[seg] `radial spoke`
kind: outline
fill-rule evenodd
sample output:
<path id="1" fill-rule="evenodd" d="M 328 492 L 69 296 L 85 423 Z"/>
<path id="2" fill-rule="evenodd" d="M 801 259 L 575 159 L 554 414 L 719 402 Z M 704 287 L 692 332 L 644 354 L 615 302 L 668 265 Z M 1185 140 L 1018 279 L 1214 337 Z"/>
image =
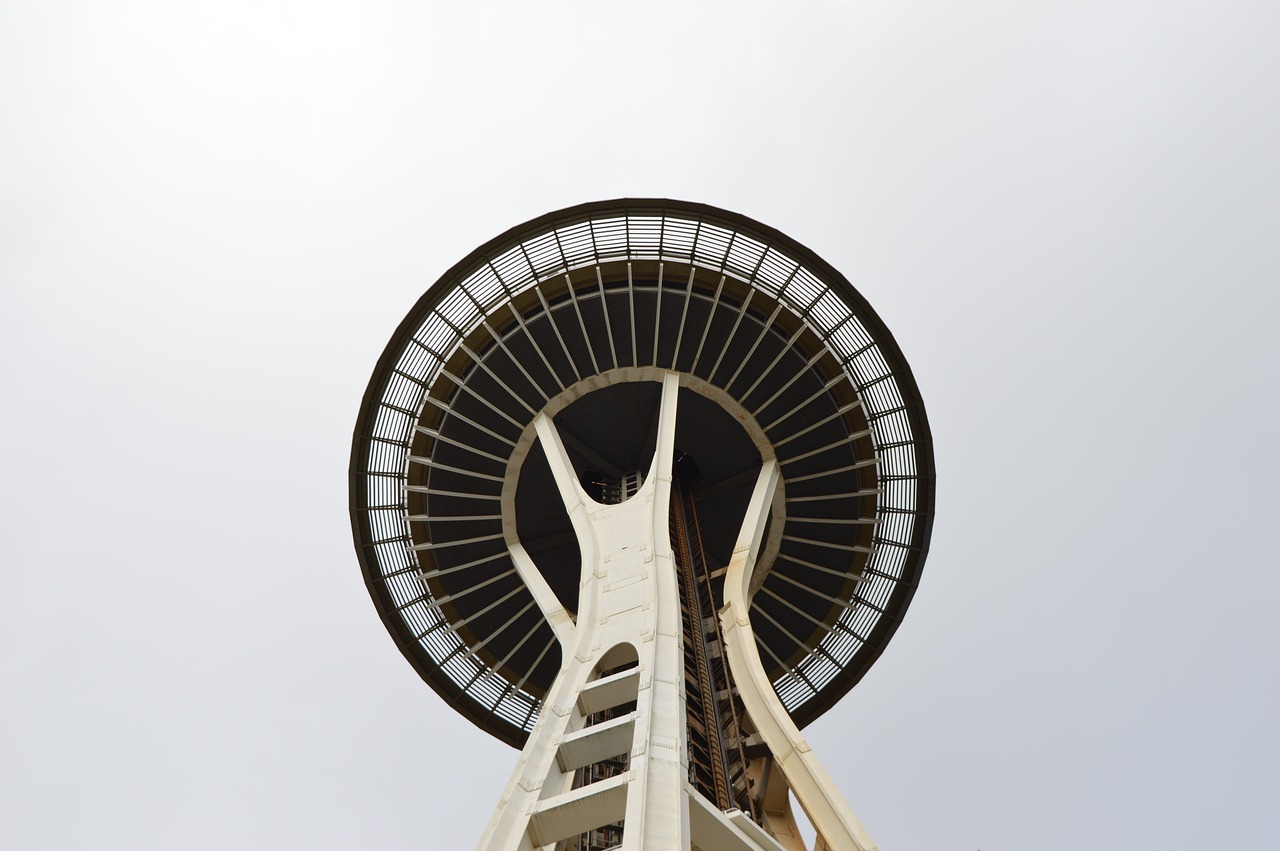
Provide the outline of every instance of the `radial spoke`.
<path id="1" fill-rule="evenodd" d="M 573 283 L 567 273 L 563 276 L 582 334 L 584 343 L 592 363 L 593 372 L 597 374 L 601 371 L 596 357 L 594 348 L 587 331 Z"/>
<path id="2" fill-rule="evenodd" d="M 504 443 L 514 448 L 516 443 L 512 440 L 503 436 L 483 425 L 455 411 L 451 404 L 447 404 L 428 395 L 425 400 L 443 411 L 447 416 L 451 416 Z"/>
<path id="3" fill-rule="evenodd" d="M 431 469 L 437 469 L 456 473 L 474 478 L 499 482 L 503 481 L 504 477 L 481 473 L 477 471 L 434 462 L 430 457 L 412 455 L 408 457 L 411 462 L 426 466 Z"/>
<path id="4" fill-rule="evenodd" d="M 511 617 L 496 629 L 489 633 L 475 644 L 470 646 L 469 649 L 473 654 L 482 649 L 499 636 L 535 605 L 534 601 L 530 600 Z M 505 659 L 504 662 L 494 667 L 499 668 L 505 663 Z M 512 650 L 518 649 L 519 644 Z"/>
<path id="5" fill-rule="evenodd" d="M 793 350 L 793 346 L 805 330 L 805 326 L 802 324 L 780 349 L 778 353 L 766 368 L 762 370 L 756 379 L 745 392 L 741 394 L 741 399 L 746 400 L 765 379 L 785 356 Z"/>
<path id="6" fill-rule="evenodd" d="M 733 326 L 708 376 L 708 381 L 714 384 L 716 374 L 736 335 L 743 319 L 746 315 L 756 290 L 750 289 L 739 310 Z M 727 389 L 728 385 L 719 385 Z"/>
<path id="7" fill-rule="evenodd" d="M 810 647 L 810 643 L 797 637 L 786 627 L 760 607 L 755 607 L 757 611 L 788 637 L 797 646 L 807 650 L 811 653 L 817 653 L 824 656 L 837 668 L 842 667 L 819 642 Z M 766 587 L 762 589 L 771 597 L 778 600 L 791 609 L 799 613 L 822 629 L 824 633 L 830 632 L 833 627 L 811 617 L 798 608 L 783 599 Z"/>
<path id="8" fill-rule="evenodd" d="M 861 401 L 855 401 L 841 407 L 827 416 L 796 432 L 776 442 L 774 445 L 776 449 L 795 439 L 811 432 L 841 417 L 850 411 L 860 406 Z"/>
<path id="9" fill-rule="evenodd" d="M 787 482 L 792 484 L 844 473 L 877 465 L 877 459 L 873 458 L 836 468 L 825 469 L 815 473 L 794 477 L 787 477 Z"/>
<path id="10" fill-rule="evenodd" d="M 692 373 L 697 374 L 697 369 L 708 334 L 715 317 L 716 311 L 720 303 L 720 299 L 726 279 L 726 275 L 721 275 L 709 308 L 707 321 L 703 328 L 702 334 L 690 371 Z"/>
<path id="11" fill-rule="evenodd" d="M 467 492 L 444 490 L 417 485 L 407 485 L 407 491 L 412 492 L 435 496 L 445 496 L 496 502 L 500 501 L 500 496 L 496 495 Z"/>
<path id="12" fill-rule="evenodd" d="M 548 394 L 532 376 L 521 362 L 507 346 L 503 338 L 486 320 L 482 326 L 494 342 L 507 356 L 533 388 L 542 395 L 544 404 L 549 398 Z"/>
<path id="13" fill-rule="evenodd" d="M 797 455 L 789 457 L 782 461 L 783 467 L 796 462 L 808 458 L 851 443 L 870 434 L 869 429 L 855 433 L 849 434 L 840 439 L 813 450 Z"/>
<path id="14" fill-rule="evenodd" d="M 838 493 L 830 493 L 808 496 L 786 497 L 786 503 L 796 503 L 820 501 L 835 499 L 844 499 L 871 496 L 875 496 L 881 493 L 881 489 L 875 488 Z"/>
<path id="15" fill-rule="evenodd" d="M 451 540 L 439 543 L 431 542 L 427 542 L 413 545 L 412 549 L 416 551 L 438 550 L 458 546 L 484 542 L 504 538 L 502 533 L 463 539 Z"/>
<path id="16" fill-rule="evenodd" d="M 515 401 L 528 411 L 531 416 L 537 412 L 495 372 L 489 367 L 484 358 L 473 351 L 464 344 L 460 343 L 458 348 L 468 355 L 477 366 L 496 383 Z M 441 374 L 447 374 L 443 369 Z"/>
<path id="17" fill-rule="evenodd" d="M 564 385 L 560 380 L 558 373 L 552 368 L 548 360 L 528 326 L 520 312 L 512 302 L 508 302 L 508 307 L 531 346 L 561 391 L 565 389 Z"/>
<path id="18" fill-rule="evenodd" d="M 815 364 L 829 353 L 824 349 L 817 354 L 810 357 L 803 368 L 792 376 L 787 382 L 782 385 L 752 413 L 756 418 L 783 393 L 787 391 L 793 384 L 809 372 Z"/>
<path id="19" fill-rule="evenodd" d="M 629 310 L 631 345 L 632 366 L 638 366 L 636 325 L 635 292 L 632 270 L 632 265 L 629 261 L 626 266 L 627 270 L 627 284 L 630 310 Z"/>
<path id="20" fill-rule="evenodd" d="M 783 307 L 780 302 L 775 308 L 773 312 L 763 324 L 755 340 L 746 355 L 742 357 L 737 368 L 728 381 L 723 385 L 726 390 L 730 389 L 756 352 L 760 344 L 766 337 L 770 328 Z M 738 398 L 745 399 L 747 394 L 743 394 Z"/>
<path id="21" fill-rule="evenodd" d="M 602 313 L 604 318 L 604 323 L 607 333 L 610 351 L 614 369 L 620 366 L 614 341 L 612 330 L 612 325 L 601 271 L 598 264 L 595 270 L 596 274 Z"/>
<path id="22" fill-rule="evenodd" d="M 569 350 L 552 313 L 550 306 L 540 287 L 535 286 L 534 290 L 543 308 L 545 318 L 551 327 L 577 380 L 581 380 L 582 376 L 572 355 Z"/>
<path id="23" fill-rule="evenodd" d="M 799 404 L 793 406 L 784 414 L 763 429 L 766 433 L 771 432 L 774 428 L 800 411 L 805 409 L 808 405 L 828 392 L 832 388 L 841 382 L 847 380 L 846 376 L 842 375 L 829 380 L 818 390 Z"/>
<path id="24" fill-rule="evenodd" d="M 799 667 L 792 667 L 779 657 L 772 647 L 756 634 L 755 639 L 758 646 L 763 648 L 776 664 L 785 671 L 787 676 L 799 679 L 809 690 L 813 694 L 817 694 L 818 690 Z M 753 611 L 757 611 L 759 607 L 753 607 Z"/>
<path id="25" fill-rule="evenodd" d="M 434 440 L 438 440 L 468 451 L 486 458 L 505 464 L 506 459 L 488 452 L 479 449 L 469 444 L 442 434 L 437 430 L 431 429 L 424 426 L 417 426 L 415 430 L 428 436 Z"/>
<path id="26" fill-rule="evenodd" d="M 689 306 L 692 300 L 693 287 L 696 267 L 691 267 L 680 322 L 669 368 L 673 370 L 676 369 L 688 313 Z"/>
<path id="27" fill-rule="evenodd" d="M 421 573 L 421 578 L 428 579 L 451 574 L 477 566 L 495 561 L 504 557 L 508 554 L 499 550 L 499 552 L 462 564 Z M 418 569 L 415 567 L 409 567 L 406 571 Z"/>
<path id="28" fill-rule="evenodd" d="M 661 261 L 658 266 L 658 272 L 656 292 L 654 337 L 651 364 L 655 366 L 658 366 L 658 352 L 660 336 L 662 305 L 664 265 Z"/>

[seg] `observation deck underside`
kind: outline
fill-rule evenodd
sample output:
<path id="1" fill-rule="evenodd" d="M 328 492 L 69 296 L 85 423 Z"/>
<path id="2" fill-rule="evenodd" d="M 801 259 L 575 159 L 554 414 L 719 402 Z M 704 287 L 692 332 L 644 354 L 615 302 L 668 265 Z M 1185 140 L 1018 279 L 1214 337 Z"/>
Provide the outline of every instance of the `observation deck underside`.
<path id="1" fill-rule="evenodd" d="M 474 722 L 516 746 L 527 734 L 561 663 L 556 637 L 515 570 L 509 546 L 518 539 L 569 613 L 578 606 L 579 547 L 532 424 L 539 411 L 552 414 L 583 487 L 612 487 L 650 465 L 657 428 L 661 371 L 682 374 L 676 444 L 696 510 L 708 572 L 714 579 L 728 562 L 762 458 L 776 457 L 783 476 L 766 536 L 750 615 L 768 677 L 797 723 L 803 725 L 829 707 L 863 675 L 891 637 L 914 592 L 928 543 L 932 514 L 932 445 L 914 381 L 890 334 L 843 277 L 798 244 L 760 224 L 700 205 L 637 201 L 576 207 L 521 226 L 473 253 L 426 294 L 394 336 L 369 387 L 352 450 L 352 519 L 368 587 L 393 637 L 424 678 Z"/>

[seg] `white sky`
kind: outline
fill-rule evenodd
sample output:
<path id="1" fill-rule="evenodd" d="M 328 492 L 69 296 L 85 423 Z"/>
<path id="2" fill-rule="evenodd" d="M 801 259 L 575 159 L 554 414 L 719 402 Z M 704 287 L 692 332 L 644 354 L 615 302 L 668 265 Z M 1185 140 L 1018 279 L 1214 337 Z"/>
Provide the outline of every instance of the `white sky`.
<path id="1" fill-rule="evenodd" d="M 470 849 L 516 757 L 448 709 L 398 655 L 369 602 L 351 546 L 345 486 L 351 429 L 369 373 L 396 324 L 429 283 L 479 243 L 535 215 L 584 201 L 631 195 L 703 201 L 760 219 L 805 243 L 847 274 L 892 328 L 921 385 L 938 447 L 938 520 L 924 581 L 900 634 L 862 685 L 808 732 L 838 784 L 884 851 L 1275 848 L 1280 745 L 1280 572 L 1274 544 L 1280 247 L 1280 6 L 1272 2 L 475 3 L 42 3 L 0 3 L 0 437 L 9 451 L 0 498 L 0 846 L 18 849 Z"/>

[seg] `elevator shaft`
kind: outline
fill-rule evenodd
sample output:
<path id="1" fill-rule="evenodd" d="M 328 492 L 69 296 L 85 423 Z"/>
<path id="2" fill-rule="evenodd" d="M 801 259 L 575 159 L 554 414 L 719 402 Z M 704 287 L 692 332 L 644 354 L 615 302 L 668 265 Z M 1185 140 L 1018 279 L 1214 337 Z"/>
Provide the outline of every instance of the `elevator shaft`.
<path id="1" fill-rule="evenodd" d="M 699 792 L 723 811 L 737 808 L 757 818 L 747 775 L 747 762 L 743 745 L 746 736 L 741 724 L 742 713 L 734 686 L 725 663 L 724 648 L 710 575 L 697 518 L 696 502 L 685 465 L 678 464 L 672 485 L 670 519 L 672 551 L 678 576 L 684 655 L 684 673 L 690 781 Z"/>

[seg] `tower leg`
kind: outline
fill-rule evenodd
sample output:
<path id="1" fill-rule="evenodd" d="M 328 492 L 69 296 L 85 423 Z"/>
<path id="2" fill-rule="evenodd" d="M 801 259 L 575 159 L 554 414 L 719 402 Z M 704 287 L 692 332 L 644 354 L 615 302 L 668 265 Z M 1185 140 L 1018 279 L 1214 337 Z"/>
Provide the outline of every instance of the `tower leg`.
<path id="1" fill-rule="evenodd" d="M 721 621 L 729 666 L 747 714 L 773 755 L 765 793 L 765 824 L 776 818 L 775 836 L 740 810 L 721 811 L 690 784 L 681 606 L 669 526 L 679 376 L 668 372 L 663 379 L 656 449 L 645 483 L 633 497 L 615 506 L 596 503 L 583 491 L 555 426 L 544 413 L 535 418 L 535 428 L 578 539 L 582 560 L 577 619 L 571 621 L 518 541 L 509 541 L 514 563 L 561 642 L 563 663 L 477 851 L 522 851 L 575 849 L 574 839 L 594 831 L 612 832 L 621 824 L 621 844 L 604 846 L 636 851 L 797 851 L 804 849 L 786 801 L 788 786 L 819 833 L 818 848 L 836 851 L 875 851 L 875 847 L 834 787 L 778 699 L 760 663 L 748 615 L 750 583 L 767 513 L 779 476 L 776 460 L 765 459 L 727 573 Z"/>
<path id="2" fill-rule="evenodd" d="M 663 382 L 656 451 L 645 483 L 631 499 L 616 505 L 595 504 L 581 488 L 553 422 L 541 414 L 534 424 L 574 527 L 583 558 L 577 623 L 561 629 L 563 665 L 478 849 L 486 851 L 542 848 L 621 821 L 623 849 L 661 851 L 690 848 L 683 670 L 678 591 L 668 531 L 668 521 L 679 377 L 668 373 Z M 598 768 L 605 762 L 626 768 L 611 778 Z M 537 572 L 527 558 L 516 560 L 518 570 Z M 546 594 L 535 594 L 545 611 L 553 605 Z"/>
<path id="3" fill-rule="evenodd" d="M 762 466 L 737 543 L 726 572 L 721 620 L 727 658 L 742 702 L 764 742 L 772 753 L 774 768 L 779 770 L 818 834 L 817 849 L 829 848 L 833 851 L 876 851 L 876 846 L 842 797 L 783 706 L 764 672 L 749 616 L 751 583 L 769 506 L 778 481 L 779 471 L 775 461 L 767 459 Z"/>

